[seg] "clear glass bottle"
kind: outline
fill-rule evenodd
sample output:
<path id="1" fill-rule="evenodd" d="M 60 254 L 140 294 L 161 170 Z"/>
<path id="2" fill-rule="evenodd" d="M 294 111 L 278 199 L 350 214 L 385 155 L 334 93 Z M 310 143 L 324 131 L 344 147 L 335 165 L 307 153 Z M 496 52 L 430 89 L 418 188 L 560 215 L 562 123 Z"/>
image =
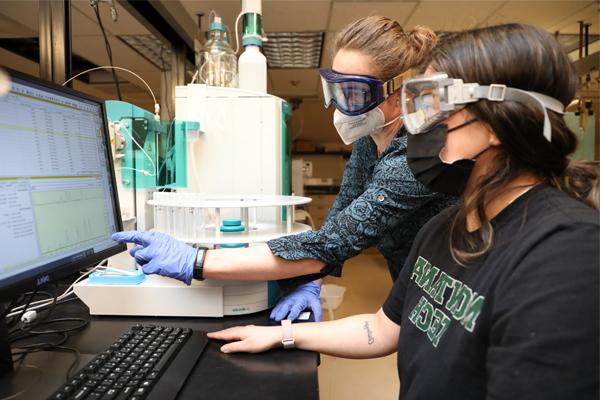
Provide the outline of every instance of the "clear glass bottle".
<path id="1" fill-rule="evenodd" d="M 233 87 L 238 87 L 237 57 L 230 45 L 225 26 L 221 21 L 221 17 L 215 17 L 215 20 L 210 25 L 209 37 L 203 48 L 201 55 L 201 63 L 199 67 L 199 82 L 212 86 Z"/>

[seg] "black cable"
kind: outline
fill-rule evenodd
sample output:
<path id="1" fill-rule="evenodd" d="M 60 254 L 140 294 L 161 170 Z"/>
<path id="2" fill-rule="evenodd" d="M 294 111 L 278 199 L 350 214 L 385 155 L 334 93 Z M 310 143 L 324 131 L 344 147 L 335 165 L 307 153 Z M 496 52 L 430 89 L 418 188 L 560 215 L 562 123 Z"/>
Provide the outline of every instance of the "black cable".
<path id="1" fill-rule="evenodd" d="M 97 1 L 95 4 L 93 2 L 91 5 L 94 10 L 98 24 L 102 32 L 109 61 L 111 67 L 114 67 L 113 62 L 112 54 L 112 50 L 106 34 L 106 32 L 102 23 L 101 17 L 99 11 L 99 6 Z M 114 68 L 111 68 L 112 73 L 115 84 L 118 97 L 119 100 L 122 101 L 122 99 L 119 82 Z"/>
<path id="2" fill-rule="evenodd" d="M 71 375 L 71 371 L 79 364 L 80 356 L 80 351 L 75 348 L 73 348 L 65 346 L 55 346 L 54 349 L 69 351 L 74 353 L 75 355 L 75 359 L 71 364 L 66 372 L 65 381 L 68 381 Z"/>
<path id="3" fill-rule="evenodd" d="M 29 306 L 31 302 L 35 296 L 38 290 L 38 288 L 36 288 L 32 293 L 27 302 L 21 313 L 17 319 L 17 324 L 21 319 L 22 317 L 26 311 Z"/>
<path id="4" fill-rule="evenodd" d="M 18 319 L 17 327 L 9 331 L 7 340 L 12 344 L 13 351 L 11 353 L 14 358 L 13 363 L 20 363 L 28 354 L 43 351 L 68 351 L 74 353 L 75 358 L 66 372 L 66 380 L 68 380 L 74 368 L 79 364 L 80 354 L 78 350 L 63 345 L 67 342 L 70 336 L 85 328 L 89 323 L 88 319 L 73 317 L 65 317 L 61 318 L 47 319 L 52 313 L 56 305 L 73 300 L 76 298 L 58 300 L 58 286 L 56 286 L 54 295 L 48 292 L 40 292 L 36 289 L 29 298 L 26 305 Z M 20 321 L 22 316 L 27 309 L 35 295 L 43 294 L 53 298 L 52 303 L 42 307 L 40 312 L 34 322 L 30 324 L 25 324 Z M 52 324 L 76 322 L 78 323 L 73 325 L 54 329 L 48 329 L 47 327 Z M 36 343 L 28 343 L 20 345 L 15 343 L 40 336 L 41 341 Z M 54 335 L 59 335 L 58 339 L 53 341 L 45 338 Z M 45 327 L 45 329 L 36 329 L 40 327 Z M 45 315 L 41 315 L 43 311 Z"/>
<path id="5" fill-rule="evenodd" d="M 51 334 L 60 335 L 62 337 L 56 342 L 41 342 L 21 345 L 19 346 L 13 346 L 13 348 L 19 351 L 13 351 L 12 354 L 15 355 L 25 354 L 47 350 L 51 350 L 53 347 L 60 346 L 66 342 L 69 337 L 66 333 L 57 331 Z M 36 335 L 26 335 L 12 341 L 19 341 L 31 337 L 38 336 Z"/>
<path id="6" fill-rule="evenodd" d="M 51 293 L 43 291 L 40 291 L 36 294 L 42 294 L 49 297 L 47 299 L 53 299 L 52 303 L 36 309 L 37 316 L 34 322 L 35 324 L 27 324 L 32 327 L 36 324 L 42 321 L 48 316 L 54 307 L 56 303 L 56 296 Z M 20 316 L 16 321 L 17 326 L 8 332 L 9 336 L 22 328 L 18 325 L 22 322 Z M 44 311 L 49 311 L 43 318 L 39 315 Z M 22 317 L 23 313 L 28 311 L 26 306 L 21 314 Z M 47 307 L 50 307 L 50 309 L 46 310 Z M 13 325 L 12 321 L 9 325 Z"/>
<path id="7" fill-rule="evenodd" d="M 163 54 L 165 47 L 164 45 L 161 45 L 160 58 L 162 67 L 162 71 L 164 78 L 165 88 L 165 92 L 168 92 L 167 88 L 168 84 L 167 73 L 166 66 L 164 61 Z M 172 115 L 169 104 L 172 97 L 168 98 L 165 104 L 167 111 L 167 116 L 169 121 L 173 120 L 172 119 Z"/>
<path id="8" fill-rule="evenodd" d="M 15 342 L 33 337 L 47 335 L 61 335 L 60 339 L 54 343 L 49 341 L 15 346 L 12 347 L 17 350 L 12 352 L 12 357 L 18 356 L 13 362 L 21 362 L 28 354 L 41 351 L 68 351 L 74 353 L 75 358 L 67 370 L 64 381 L 68 381 L 72 371 L 79 363 L 80 357 L 80 353 L 77 349 L 69 347 L 63 345 L 70 337 L 69 333 L 80 331 L 89 324 L 89 320 L 81 318 L 58 318 L 52 320 L 45 321 L 41 324 L 46 325 L 61 322 L 71 322 L 75 321 L 82 322 L 78 325 L 68 328 L 40 331 L 35 331 L 31 330 L 19 337 L 14 337 L 9 339 L 10 342 Z"/>
<path id="9" fill-rule="evenodd" d="M 17 295 L 12 298 L 4 313 L 0 319 L 1 320 L 5 319 L 12 309 L 14 307 L 18 304 L 17 298 L 18 299 L 22 297 L 21 295 Z"/>

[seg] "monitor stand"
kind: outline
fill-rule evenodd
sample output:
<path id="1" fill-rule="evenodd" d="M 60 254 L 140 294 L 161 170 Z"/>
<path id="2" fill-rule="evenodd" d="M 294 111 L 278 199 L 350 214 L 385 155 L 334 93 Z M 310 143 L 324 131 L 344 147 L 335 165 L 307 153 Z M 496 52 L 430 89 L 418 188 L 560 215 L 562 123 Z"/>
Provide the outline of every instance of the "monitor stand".
<path id="1" fill-rule="evenodd" d="M 26 398 L 35 390 L 37 384 L 41 377 L 42 373 L 38 368 L 20 363 L 15 370 L 12 358 L 10 343 L 8 337 L 8 330 L 5 317 L 0 322 L 0 400 Z M 5 306 L 0 303 L 0 315 L 5 315 Z"/>

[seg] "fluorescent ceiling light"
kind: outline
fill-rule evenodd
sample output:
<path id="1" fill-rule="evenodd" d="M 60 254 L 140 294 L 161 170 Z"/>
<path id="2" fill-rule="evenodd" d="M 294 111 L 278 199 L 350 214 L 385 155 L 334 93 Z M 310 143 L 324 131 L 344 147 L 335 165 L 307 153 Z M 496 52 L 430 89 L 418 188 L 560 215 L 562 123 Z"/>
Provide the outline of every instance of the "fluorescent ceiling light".
<path id="1" fill-rule="evenodd" d="M 263 50 L 270 68 L 319 68 L 323 46 L 324 32 L 274 32 L 267 35 L 268 40 L 263 42 Z"/>

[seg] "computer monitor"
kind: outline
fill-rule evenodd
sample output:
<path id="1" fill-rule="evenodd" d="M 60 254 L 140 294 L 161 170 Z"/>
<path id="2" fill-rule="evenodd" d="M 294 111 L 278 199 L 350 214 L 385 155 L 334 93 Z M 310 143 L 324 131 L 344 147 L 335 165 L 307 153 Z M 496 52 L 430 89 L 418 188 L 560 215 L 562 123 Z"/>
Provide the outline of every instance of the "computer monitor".
<path id="1" fill-rule="evenodd" d="M 10 71 L 10 91 L 0 97 L 0 302 L 6 302 L 16 295 L 100 262 L 105 258 L 123 251 L 126 247 L 111 240 L 112 233 L 122 230 L 122 226 L 116 188 L 104 105 L 103 101 L 69 89 Z"/>

